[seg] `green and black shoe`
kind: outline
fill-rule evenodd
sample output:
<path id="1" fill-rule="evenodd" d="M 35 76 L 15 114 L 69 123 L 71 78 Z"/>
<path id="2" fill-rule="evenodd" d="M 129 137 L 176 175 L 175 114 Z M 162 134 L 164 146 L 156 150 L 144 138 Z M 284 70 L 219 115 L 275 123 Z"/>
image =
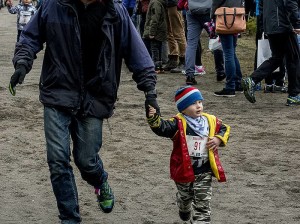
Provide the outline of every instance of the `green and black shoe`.
<path id="1" fill-rule="evenodd" d="M 251 79 L 253 78 L 248 77 L 243 79 L 242 78 L 241 82 L 244 94 L 247 100 L 252 103 L 255 103 L 256 101 L 254 93 L 255 93 L 255 84 L 253 80 Z"/>
<path id="2" fill-rule="evenodd" d="M 107 181 L 105 182 L 104 182 L 99 190 L 99 192 L 97 192 L 97 199 L 99 207 L 104 213 L 109 213 L 113 210 L 114 204 L 114 195 L 112 190 Z"/>

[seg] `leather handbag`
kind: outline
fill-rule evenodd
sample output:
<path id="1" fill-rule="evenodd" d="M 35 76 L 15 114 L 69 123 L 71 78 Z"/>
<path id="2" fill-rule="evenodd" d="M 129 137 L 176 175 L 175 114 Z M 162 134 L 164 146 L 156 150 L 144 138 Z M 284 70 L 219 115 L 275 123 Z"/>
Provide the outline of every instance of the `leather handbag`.
<path id="1" fill-rule="evenodd" d="M 215 11 L 216 21 L 216 33 L 223 34 L 235 34 L 243 32 L 246 30 L 245 8 L 241 7 L 231 7 L 233 8 L 227 7 L 220 7 Z"/>

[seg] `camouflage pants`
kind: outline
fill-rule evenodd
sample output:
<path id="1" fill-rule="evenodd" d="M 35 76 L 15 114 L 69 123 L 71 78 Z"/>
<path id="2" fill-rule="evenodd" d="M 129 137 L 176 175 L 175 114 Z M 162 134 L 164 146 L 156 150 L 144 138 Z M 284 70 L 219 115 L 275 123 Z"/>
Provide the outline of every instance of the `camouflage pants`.
<path id="1" fill-rule="evenodd" d="M 212 172 L 204 173 L 203 174 L 195 175 L 195 182 L 187 183 L 175 183 L 178 190 L 177 195 L 177 204 L 180 211 L 186 212 L 191 211 L 192 215 L 191 223 L 196 224 L 209 224 L 211 219 L 210 217 L 211 215 L 210 200 L 211 202 L 212 188 L 211 184 L 212 182 Z"/>

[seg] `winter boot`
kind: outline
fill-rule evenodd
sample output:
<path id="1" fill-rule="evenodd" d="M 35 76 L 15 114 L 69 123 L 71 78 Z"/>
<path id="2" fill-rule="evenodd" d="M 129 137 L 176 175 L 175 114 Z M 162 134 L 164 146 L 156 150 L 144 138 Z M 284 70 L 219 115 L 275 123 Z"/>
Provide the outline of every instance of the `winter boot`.
<path id="1" fill-rule="evenodd" d="M 176 68 L 178 64 L 178 56 L 176 55 L 169 55 L 168 57 L 169 59 L 167 63 L 163 68 L 164 71 L 170 71 L 172 69 Z"/>
<path id="2" fill-rule="evenodd" d="M 185 70 L 185 57 L 179 57 L 179 63 L 177 67 L 173 69 L 170 70 L 171 73 L 183 73 L 181 72 Z"/>

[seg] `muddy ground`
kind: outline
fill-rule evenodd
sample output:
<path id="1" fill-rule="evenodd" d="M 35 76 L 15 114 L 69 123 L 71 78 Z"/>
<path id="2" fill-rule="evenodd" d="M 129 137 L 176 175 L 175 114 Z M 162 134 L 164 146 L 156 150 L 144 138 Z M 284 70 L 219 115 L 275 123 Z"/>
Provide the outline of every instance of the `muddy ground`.
<path id="1" fill-rule="evenodd" d="M 216 82 L 212 54 L 206 50 L 207 40 L 204 35 L 203 39 L 205 50 L 202 63 L 206 66 L 207 75 L 197 78 L 199 87 L 205 99 L 204 106 L 205 111 L 217 116 L 232 127 L 230 140 L 227 147 L 220 150 L 221 158 L 227 177 L 227 183 L 213 182 L 212 223 L 219 224 L 230 224 L 234 223 L 249 224 L 263 223 L 268 224 L 282 223 L 293 224 L 300 223 L 300 141 L 299 127 L 300 107 L 285 107 L 286 94 L 267 94 L 257 91 L 257 103 L 249 104 L 242 93 L 231 99 L 213 96 L 213 92 L 222 89 L 225 84 Z M 83 223 L 88 224 L 102 223 L 123 224 L 170 224 L 181 223 L 175 201 L 175 185 L 169 177 L 169 161 L 172 145 L 172 141 L 154 135 L 147 125 L 144 113 L 144 94 L 138 91 L 129 71 L 124 67 L 115 114 L 109 121 L 111 128 L 111 134 L 107 121 L 104 122 L 104 139 L 101 155 L 116 197 L 115 208 L 111 214 L 104 214 L 98 210 L 93 189 L 81 180 L 78 170 L 74 167 L 78 189 Z M 38 99 L 38 84 L 43 52 L 39 54 L 32 70 L 27 76 L 23 85 L 19 86 L 15 97 L 10 95 L 7 88 L 10 77 L 14 71 L 11 63 L 16 37 L 16 16 L 8 14 L 5 8 L 0 13 L 0 129 L 0 224 L 28 223 L 47 224 L 58 223 L 56 203 L 50 184 L 49 173 L 46 159 L 43 127 L 42 106 Z M 163 117 L 167 118 L 177 113 L 173 98 L 175 90 L 186 82 L 181 74 L 166 73 L 158 75 L 158 99 Z M 237 51 L 244 76 L 252 72 L 254 52 L 254 38 L 244 35 L 240 38 Z"/>

